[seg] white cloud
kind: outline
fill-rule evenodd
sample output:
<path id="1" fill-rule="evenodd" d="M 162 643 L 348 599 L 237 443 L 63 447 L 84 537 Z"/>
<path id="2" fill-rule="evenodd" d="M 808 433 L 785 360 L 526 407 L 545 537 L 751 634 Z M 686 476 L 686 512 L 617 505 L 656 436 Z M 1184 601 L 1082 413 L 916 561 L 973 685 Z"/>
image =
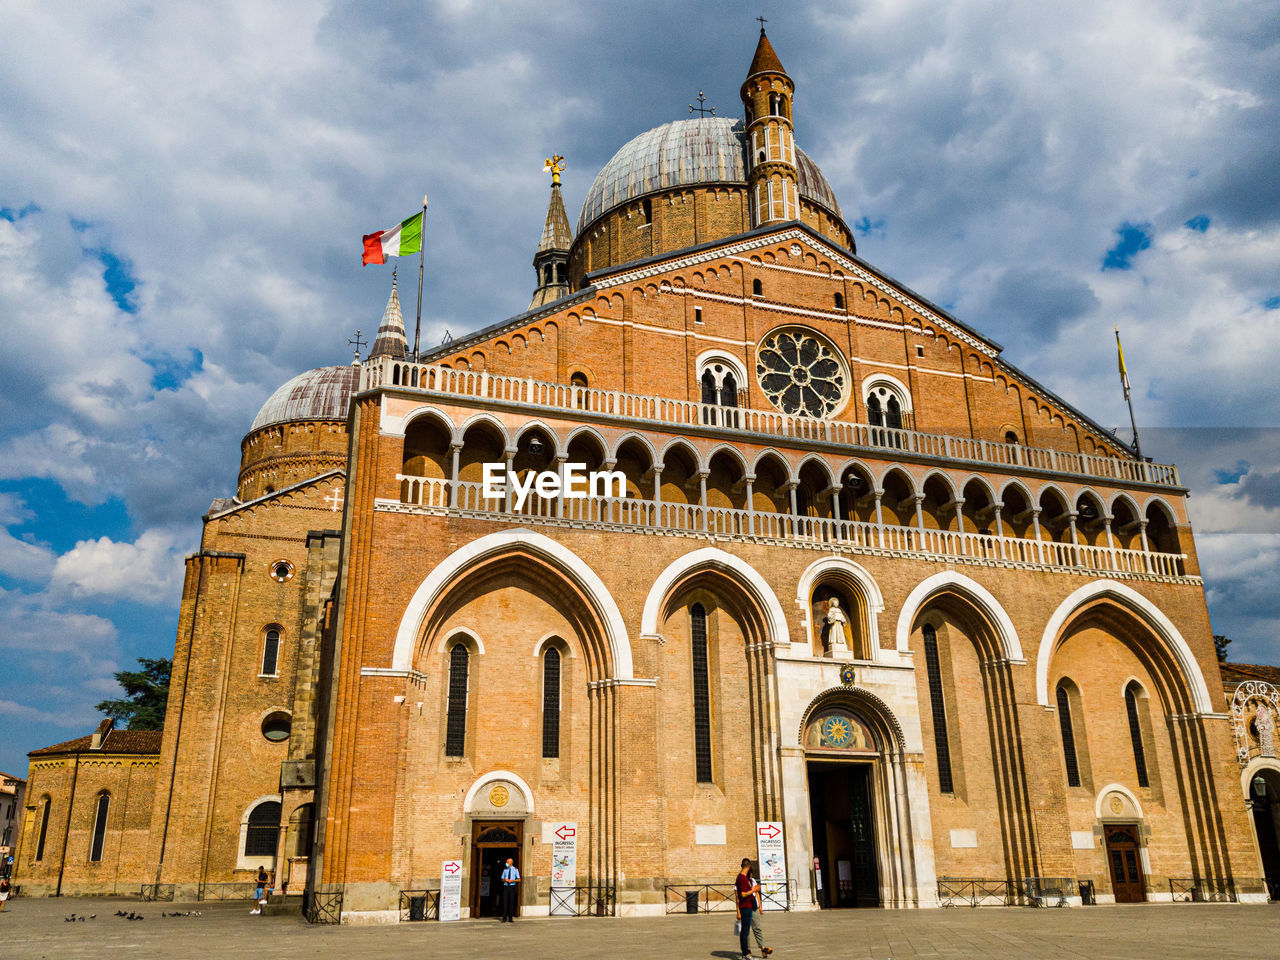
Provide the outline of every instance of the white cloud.
<path id="1" fill-rule="evenodd" d="M 114 541 L 107 537 L 77 543 L 73 549 L 59 557 L 53 570 L 52 585 L 54 589 L 66 589 L 76 596 L 90 596 L 118 600 L 131 600 L 147 604 L 173 603 L 179 597 L 183 573 L 182 555 L 191 547 L 185 532 L 153 529 L 143 533 L 132 543 Z"/>

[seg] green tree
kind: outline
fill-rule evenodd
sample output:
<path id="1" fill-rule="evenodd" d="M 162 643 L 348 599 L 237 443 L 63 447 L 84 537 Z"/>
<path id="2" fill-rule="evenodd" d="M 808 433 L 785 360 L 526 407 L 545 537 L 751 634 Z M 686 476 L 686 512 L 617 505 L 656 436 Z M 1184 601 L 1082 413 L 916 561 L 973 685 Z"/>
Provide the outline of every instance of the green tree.
<path id="1" fill-rule="evenodd" d="M 1218 661 L 1221 662 L 1226 662 L 1228 658 L 1227 647 L 1233 640 L 1223 635 L 1214 635 L 1213 640 Z"/>
<path id="2" fill-rule="evenodd" d="M 114 677 L 124 690 L 126 697 L 119 699 L 103 700 L 95 708 L 120 725 L 136 730 L 158 730 L 162 728 L 166 711 L 172 661 L 166 658 L 137 658 L 140 670 L 115 672 Z"/>

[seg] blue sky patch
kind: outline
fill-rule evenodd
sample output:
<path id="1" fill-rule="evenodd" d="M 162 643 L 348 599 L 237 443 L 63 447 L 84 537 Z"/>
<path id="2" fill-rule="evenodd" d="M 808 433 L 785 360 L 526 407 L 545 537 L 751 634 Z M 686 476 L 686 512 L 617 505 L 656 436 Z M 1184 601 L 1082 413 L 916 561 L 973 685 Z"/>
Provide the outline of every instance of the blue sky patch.
<path id="1" fill-rule="evenodd" d="M 1151 224 L 1134 224 L 1126 222 L 1115 231 L 1119 239 L 1116 243 L 1106 254 L 1102 264 L 1102 270 L 1116 269 L 1123 270 L 1130 269 L 1133 259 L 1139 251 L 1149 248 L 1152 239 Z"/>
<path id="2" fill-rule="evenodd" d="M 1185 221 L 1185 226 L 1195 231 L 1203 233 L 1206 232 L 1211 222 L 1209 217 L 1202 214 Z"/>
<path id="3" fill-rule="evenodd" d="M 89 506 L 70 499 L 56 481 L 39 478 L 29 478 L 0 483 L 0 492 L 14 494 L 23 501 L 32 518 L 9 527 L 10 532 L 20 539 L 47 544 L 58 554 L 68 552 L 78 541 L 105 536 L 117 541 L 127 541 L 133 539 L 133 525 L 123 501 L 115 497 L 97 505 Z"/>
<path id="4" fill-rule="evenodd" d="M 203 369 L 203 353 L 197 349 L 192 349 L 186 358 L 178 358 L 170 356 L 143 358 L 154 371 L 151 383 L 152 388 L 158 391 L 176 389 L 191 376 Z"/>
<path id="5" fill-rule="evenodd" d="M 1280 309 L 1280 295 L 1274 295 L 1261 302 L 1265 309 L 1270 310 Z"/>
<path id="6" fill-rule="evenodd" d="M 865 215 L 853 224 L 854 230 L 861 236 L 871 236 L 884 237 L 886 234 L 886 222 L 884 218 L 878 218 L 874 220 Z"/>
<path id="7" fill-rule="evenodd" d="M 91 251 L 104 267 L 103 276 L 107 291 L 119 308 L 126 313 L 135 314 L 138 308 L 132 295 L 139 283 L 132 274 L 132 262 L 119 257 L 105 247 Z"/>
<path id="8" fill-rule="evenodd" d="M 1230 468 L 1224 468 L 1215 469 L 1213 473 L 1217 481 L 1221 485 L 1232 485 L 1238 483 L 1241 478 L 1250 470 L 1251 465 L 1249 461 L 1242 460 L 1238 460 L 1234 466 Z"/>
<path id="9" fill-rule="evenodd" d="M 23 207 L 19 209 L 5 207 L 0 207 L 0 218 L 9 222 L 14 222 L 34 213 L 40 212 L 41 208 L 35 202 L 30 202 Z"/>

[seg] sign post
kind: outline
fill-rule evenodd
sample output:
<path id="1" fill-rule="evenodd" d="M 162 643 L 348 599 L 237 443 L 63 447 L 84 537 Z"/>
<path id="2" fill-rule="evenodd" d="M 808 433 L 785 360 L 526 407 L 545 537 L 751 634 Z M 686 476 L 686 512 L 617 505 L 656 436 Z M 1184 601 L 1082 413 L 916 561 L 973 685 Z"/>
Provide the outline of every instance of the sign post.
<path id="1" fill-rule="evenodd" d="M 550 915 L 574 915 L 575 911 L 576 862 L 577 831 L 575 822 L 558 822 L 549 825 L 552 839 L 551 891 Z"/>
<path id="2" fill-rule="evenodd" d="M 786 910 L 788 906 L 788 894 L 783 830 L 781 822 L 761 821 L 757 823 L 757 847 L 763 910 Z"/>
<path id="3" fill-rule="evenodd" d="M 460 909 L 463 867 L 461 860 L 447 860 L 442 862 L 442 877 L 438 911 L 439 921 L 456 921 L 460 919 Z"/>

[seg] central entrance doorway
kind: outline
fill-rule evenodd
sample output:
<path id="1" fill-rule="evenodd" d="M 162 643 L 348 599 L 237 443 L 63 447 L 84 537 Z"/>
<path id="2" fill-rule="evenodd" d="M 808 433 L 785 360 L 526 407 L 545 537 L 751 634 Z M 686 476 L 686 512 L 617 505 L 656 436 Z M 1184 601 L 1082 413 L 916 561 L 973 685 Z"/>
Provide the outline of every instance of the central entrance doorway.
<path id="1" fill-rule="evenodd" d="M 507 858 L 511 858 L 524 877 L 520 855 L 523 837 L 523 821 L 474 821 L 472 830 L 471 917 L 501 917 L 501 875 Z M 516 905 L 516 915 L 520 915 L 519 896 Z M 523 880 L 518 889 L 524 885 Z"/>
<path id="2" fill-rule="evenodd" d="M 1116 903 L 1146 902 L 1145 882 L 1142 872 L 1139 850 L 1137 825 L 1106 825 L 1105 838 L 1109 868 Z"/>
<path id="3" fill-rule="evenodd" d="M 878 907 L 880 902 L 871 796 L 871 763 L 809 761 L 808 776 L 814 854 L 821 883 L 820 904 L 825 907 Z"/>

